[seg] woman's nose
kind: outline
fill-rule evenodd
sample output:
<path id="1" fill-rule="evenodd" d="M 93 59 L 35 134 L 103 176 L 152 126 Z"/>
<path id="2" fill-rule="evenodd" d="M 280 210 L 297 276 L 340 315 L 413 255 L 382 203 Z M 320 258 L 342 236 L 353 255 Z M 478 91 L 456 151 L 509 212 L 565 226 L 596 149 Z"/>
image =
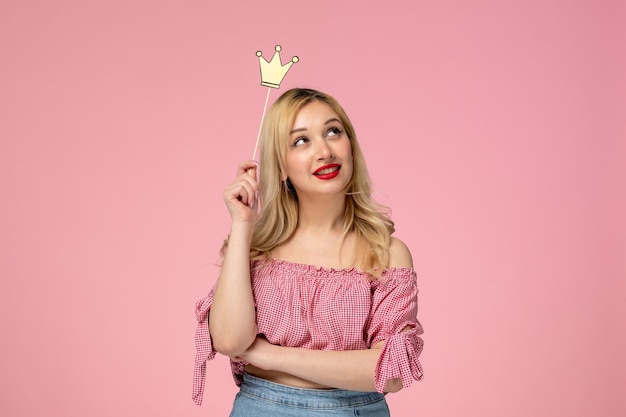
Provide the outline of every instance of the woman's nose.
<path id="1" fill-rule="evenodd" d="M 330 147 L 328 145 L 325 140 L 320 140 L 318 144 L 317 151 L 318 158 L 319 160 L 330 159 L 333 157 Z"/>

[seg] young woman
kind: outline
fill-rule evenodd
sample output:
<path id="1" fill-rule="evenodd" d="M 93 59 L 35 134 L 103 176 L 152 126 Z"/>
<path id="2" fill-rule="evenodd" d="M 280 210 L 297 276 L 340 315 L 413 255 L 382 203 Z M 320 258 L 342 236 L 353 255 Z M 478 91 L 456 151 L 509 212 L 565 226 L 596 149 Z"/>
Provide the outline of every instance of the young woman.
<path id="1" fill-rule="evenodd" d="M 384 394 L 397 391 L 422 378 L 422 369 L 418 358 L 422 350 L 421 327 L 417 319 L 417 285 L 410 252 L 401 241 L 393 237 L 394 225 L 383 208 L 372 201 L 369 176 L 352 124 L 338 102 L 327 94 L 310 89 L 293 89 L 284 93 L 269 110 L 263 126 L 260 167 L 253 160 L 239 164 L 236 179 L 224 189 L 224 198 L 231 217 L 230 235 L 223 249 L 223 261 L 219 278 L 209 294 L 197 303 L 196 363 L 193 400 L 201 405 L 207 362 L 218 352 L 230 357 L 234 379 L 239 387 L 231 416 L 319 416 L 334 415 L 389 416 Z"/>

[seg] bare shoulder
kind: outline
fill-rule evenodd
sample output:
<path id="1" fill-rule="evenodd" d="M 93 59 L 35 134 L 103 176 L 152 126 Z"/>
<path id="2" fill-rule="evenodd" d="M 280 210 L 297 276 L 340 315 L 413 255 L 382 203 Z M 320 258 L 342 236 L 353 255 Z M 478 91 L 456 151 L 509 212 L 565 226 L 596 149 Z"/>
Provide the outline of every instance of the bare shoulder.
<path id="1" fill-rule="evenodd" d="M 388 267 L 400 267 L 413 268 L 413 263 L 411 254 L 409 249 L 404 242 L 392 236 L 391 239 L 389 249 L 389 262 Z"/>

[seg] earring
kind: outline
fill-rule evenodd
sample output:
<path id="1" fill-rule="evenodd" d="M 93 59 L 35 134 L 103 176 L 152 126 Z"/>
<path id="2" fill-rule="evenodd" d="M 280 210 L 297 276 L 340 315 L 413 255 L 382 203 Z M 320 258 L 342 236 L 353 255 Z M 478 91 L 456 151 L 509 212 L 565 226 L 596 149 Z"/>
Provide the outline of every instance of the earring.
<path id="1" fill-rule="evenodd" d="M 297 194 L 295 188 L 291 182 L 289 178 L 288 177 L 285 181 L 285 183 L 287 191 L 293 198 L 297 200 Z"/>

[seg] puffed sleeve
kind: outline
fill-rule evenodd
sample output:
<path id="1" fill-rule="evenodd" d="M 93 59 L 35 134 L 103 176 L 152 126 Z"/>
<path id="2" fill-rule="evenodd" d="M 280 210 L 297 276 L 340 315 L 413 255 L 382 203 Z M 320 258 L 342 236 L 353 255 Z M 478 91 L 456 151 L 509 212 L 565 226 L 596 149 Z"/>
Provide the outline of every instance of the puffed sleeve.
<path id="1" fill-rule="evenodd" d="M 207 361 L 211 360 L 215 357 L 216 353 L 213 347 L 209 331 L 209 325 L 208 321 L 210 308 L 212 304 L 217 282 L 210 291 L 207 297 L 200 299 L 196 304 L 196 317 L 198 322 L 195 335 L 195 345 L 196 353 L 194 369 L 193 394 L 192 398 L 197 405 L 201 405 L 205 386 L 206 372 Z"/>
<path id="2" fill-rule="evenodd" d="M 418 293 L 416 272 L 409 268 L 393 268 L 386 271 L 381 278 L 372 282 L 372 306 L 367 325 L 368 347 L 384 339 L 384 344 L 375 369 L 375 382 L 377 391 L 382 393 L 388 380 L 397 378 L 401 379 L 403 387 L 408 387 L 415 380 L 422 380 L 423 372 L 419 359 L 423 346 L 423 341 L 419 336 L 424 332 L 417 318 L 417 297 Z M 411 329 L 403 331 L 407 326 Z"/>

